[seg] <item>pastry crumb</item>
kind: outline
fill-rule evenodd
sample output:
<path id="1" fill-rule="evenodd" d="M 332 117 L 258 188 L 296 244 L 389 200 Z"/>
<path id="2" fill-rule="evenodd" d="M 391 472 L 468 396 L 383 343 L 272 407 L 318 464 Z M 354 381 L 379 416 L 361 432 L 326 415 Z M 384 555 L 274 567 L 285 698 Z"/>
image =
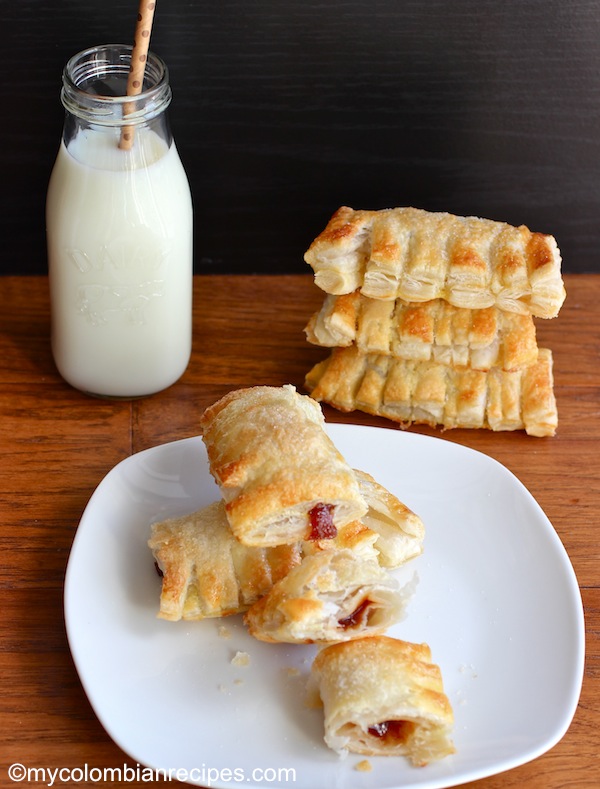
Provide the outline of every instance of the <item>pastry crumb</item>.
<path id="1" fill-rule="evenodd" d="M 475 679 L 479 676 L 478 675 L 476 670 L 472 664 L 462 664 L 459 668 L 460 674 L 466 674 L 470 673 L 472 678 Z"/>
<path id="2" fill-rule="evenodd" d="M 218 636 L 222 638 L 227 639 L 231 638 L 231 631 L 226 626 L 222 625 L 218 627 Z"/>
<path id="3" fill-rule="evenodd" d="M 235 666 L 248 666 L 250 663 L 250 656 L 247 652 L 237 651 L 230 663 Z"/>
<path id="4" fill-rule="evenodd" d="M 244 679 L 240 678 L 236 678 L 234 681 L 234 684 L 237 685 L 243 685 L 244 683 Z"/>
<path id="5" fill-rule="evenodd" d="M 365 759 L 357 763 L 354 767 L 355 771 L 366 772 L 370 772 L 372 769 L 372 765 L 369 760 Z"/>
<path id="6" fill-rule="evenodd" d="M 300 675 L 300 672 L 298 668 L 294 667 L 288 667 L 285 669 L 285 673 L 290 677 L 296 677 Z"/>

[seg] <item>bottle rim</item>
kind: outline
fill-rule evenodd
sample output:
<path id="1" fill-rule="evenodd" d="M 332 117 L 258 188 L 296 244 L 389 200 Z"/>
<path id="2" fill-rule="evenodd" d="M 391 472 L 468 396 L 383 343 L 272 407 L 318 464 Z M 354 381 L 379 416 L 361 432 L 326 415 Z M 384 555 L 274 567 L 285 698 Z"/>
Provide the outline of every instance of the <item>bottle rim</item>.
<path id="1" fill-rule="evenodd" d="M 69 113 L 98 125 L 116 126 L 135 125 L 144 123 L 163 112 L 169 105 L 172 97 L 167 66 L 161 57 L 152 51 L 148 51 L 145 69 L 143 90 L 135 96 L 126 95 L 127 78 L 130 70 L 133 46 L 121 44 L 105 44 L 88 48 L 72 56 L 65 65 L 62 76 L 61 103 Z M 109 95 L 90 89 L 92 85 L 101 85 L 105 80 L 111 78 L 122 83 L 123 94 Z"/>

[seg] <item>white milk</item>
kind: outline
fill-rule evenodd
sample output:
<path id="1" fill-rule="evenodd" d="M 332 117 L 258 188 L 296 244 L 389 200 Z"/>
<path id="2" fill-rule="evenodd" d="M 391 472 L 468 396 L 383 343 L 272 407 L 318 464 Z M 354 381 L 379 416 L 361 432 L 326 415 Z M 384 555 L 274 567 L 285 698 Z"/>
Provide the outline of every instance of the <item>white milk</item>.
<path id="1" fill-rule="evenodd" d="M 154 131 L 139 127 L 132 151 L 118 149 L 118 132 L 81 130 L 67 148 L 61 144 L 49 185 L 46 213 L 52 319 L 52 350 L 59 372 L 72 386 L 92 394 L 117 397 L 143 396 L 161 390 L 175 382 L 187 367 L 191 350 L 192 250 L 192 207 L 188 181 L 174 143 L 169 147 Z"/>

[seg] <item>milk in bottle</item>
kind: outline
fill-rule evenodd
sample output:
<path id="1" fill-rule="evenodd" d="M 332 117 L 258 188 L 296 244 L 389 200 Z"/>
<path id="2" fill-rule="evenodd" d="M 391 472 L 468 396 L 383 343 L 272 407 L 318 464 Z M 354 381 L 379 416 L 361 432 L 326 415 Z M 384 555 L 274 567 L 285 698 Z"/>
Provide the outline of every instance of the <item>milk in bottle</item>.
<path id="1" fill-rule="evenodd" d="M 62 141 L 49 184 L 46 213 L 52 324 L 52 350 L 58 370 L 71 385 L 90 394 L 113 397 L 134 397 L 152 394 L 173 384 L 186 370 L 191 350 L 192 250 L 192 204 L 187 178 L 168 126 L 166 111 L 171 96 L 166 67 L 158 57 L 149 52 L 146 70 L 148 85 L 136 100 L 136 111 L 125 117 L 136 133 L 130 151 L 119 148 L 120 131 L 125 119 L 123 104 L 131 47 L 107 46 L 80 53 L 68 63 L 63 76 L 62 100 L 67 111 Z"/>

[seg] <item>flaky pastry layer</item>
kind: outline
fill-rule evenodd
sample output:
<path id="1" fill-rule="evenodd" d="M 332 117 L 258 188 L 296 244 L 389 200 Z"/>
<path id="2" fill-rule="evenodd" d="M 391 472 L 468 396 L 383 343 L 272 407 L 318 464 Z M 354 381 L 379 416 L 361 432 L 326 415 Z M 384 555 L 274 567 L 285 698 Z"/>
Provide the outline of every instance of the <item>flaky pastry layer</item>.
<path id="1" fill-rule="evenodd" d="M 422 553 L 425 534 L 425 527 L 421 518 L 394 495 L 370 475 L 363 471 L 355 470 L 360 491 L 368 506 L 367 512 L 362 518 L 362 523 L 377 535 L 374 546 L 377 551 L 380 565 L 389 569 L 396 569 Z"/>
<path id="2" fill-rule="evenodd" d="M 320 310 L 313 314 L 304 330 L 310 343 L 326 347 L 346 347 L 355 343 L 362 353 L 379 353 L 416 361 L 434 361 L 453 366 L 484 370 L 497 366 L 509 370 L 525 366 L 535 361 L 538 353 L 535 326 L 532 316 L 499 310 L 496 306 L 475 310 L 453 306 L 443 299 L 409 303 L 401 299 L 390 301 L 368 298 L 358 291 L 340 296 L 327 295 Z"/>
<path id="3" fill-rule="evenodd" d="M 381 633 L 403 617 L 408 592 L 400 589 L 398 582 L 374 560 L 359 556 L 349 549 L 323 551 L 308 555 L 245 613 L 244 620 L 251 635 L 260 640 L 268 642 L 305 643 L 321 643 L 350 640 L 368 634 Z"/>
<path id="4" fill-rule="evenodd" d="M 452 742 L 453 712 L 444 690 L 440 667 L 431 662 L 431 650 L 427 644 L 415 644 L 385 636 L 374 636 L 324 647 L 317 655 L 311 669 L 311 691 L 316 691 L 322 703 L 324 712 L 324 737 L 328 746 L 342 755 L 350 752 L 368 755 L 405 756 L 417 767 L 452 754 L 455 750 Z"/>
<path id="5" fill-rule="evenodd" d="M 363 295 L 376 299 L 393 300 L 399 297 L 409 302 L 421 302 L 441 298 L 458 307 L 478 309 L 495 305 L 504 310 L 546 318 L 556 317 L 565 298 L 565 291 L 561 273 L 561 256 L 553 236 L 531 232 L 526 226 L 514 227 L 506 223 L 475 217 L 463 217 L 441 212 L 429 212 L 407 206 L 377 211 L 357 210 L 343 206 L 334 214 L 321 234 L 316 237 L 305 254 L 305 259 L 314 271 L 315 283 L 327 293 L 337 295 L 349 293 L 359 289 Z"/>
<path id="6" fill-rule="evenodd" d="M 341 528 L 333 539 L 303 542 L 302 546 L 303 554 L 311 554 L 319 551 L 349 549 L 362 558 L 375 559 L 383 568 L 396 569 L 422 553 L 425 534 L 425 528 L 422 519 L 368 473 L 355 469 L 355 474 L 361 493 L 369 508 L 360 521 L 355 521 Z"/>
<path id="7" fill-rule="evenodd" d="M 162 576 L 162 583 L 158 616 L 171 621 L 194 620 L 235 614 L 246 610 L 301 561 L 301 549 L 299 545 L 285 545 L 268 548 L 243 546 L 233 535 L 228 523 L 223 502 L 218 501 L 202 509 L 184 516 L 155 523 L 148 543 Z"/>
<path id="8" fill-rule="evenodd" d="M 540 349 L 536 363 L 520 370 L 506 371 L 494 368 L 487 372 L 459 369 L 433 362 L 412 362 L 383 355 L 361 353 L 355 346 L 334 349 L 328 358 L 315 365 L 306 377 L 306 386 L 312 397 L 343 411 L 359 410 L 404 424 L 418 423 L 449 428 L 487 428 L 495 431 L 524 430 L 530 435 L 541 437 L 555 435 L 558 418 L 553 386 L 552 355 L 549 349 Z"/>
<path id="9" fill-rule="evenodd" d="M 331 441 L 324 429 L 324 419 L 320 406 L 314 399 L 298 393 L 292 385 L 279 387 L 259 386 L 231 392 L 205 411 L 201 419 L 202 436 L 207 449 L 210 470 L 221 490 L 229 522 L 236 537 L 244 544 L 266 546 L 297 542 L 309 538 L 311 529 L 311 513 L 318 504 L 330 508 L 333 524 L 337 528 L 360 518 L 367 510 L 353 471 Z"/>

